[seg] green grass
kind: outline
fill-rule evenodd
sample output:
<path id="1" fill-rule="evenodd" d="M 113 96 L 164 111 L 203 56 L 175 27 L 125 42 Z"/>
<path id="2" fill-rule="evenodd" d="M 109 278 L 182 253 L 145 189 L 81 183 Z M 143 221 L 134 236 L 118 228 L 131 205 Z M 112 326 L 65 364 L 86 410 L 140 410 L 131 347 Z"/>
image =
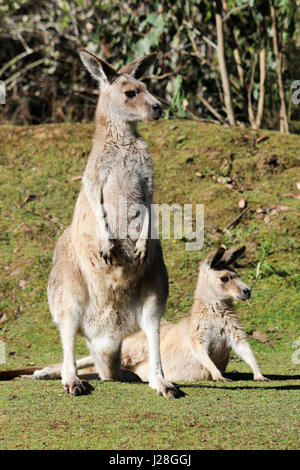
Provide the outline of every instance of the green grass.
<path id="1" fill-rule="evenodd" d="M 178 400 L 169 401 L 158 396 L 144 384 L 132 384 L 89 382 L 95 389 L 88 395 L 76 398 L 64 394 L 59 381 L 39 382 L 26 381 L 0 382 L 0 448 L 35 449 L 245 449 L 278 449 L 299 447 L 299 413 L 300 365 L 292 362 L 292 343 L 300 337 L 299 321 L 300 317 L 299 231 L 300 213 L 299 201 L 287 195 L 297 193 L 296 183 L 300 182 L 299 135 L 285 136 L 275 132 L 232 129 L 188 121 L 173 120 L 141 125 L 141 131 L 152 152 L 155 170 L 155 203 L 203 203 L 205 207 L 205 239 L 202 251 L 185 251 L 185 240 L 163 240 L 163 248 L 170 279 L 170 295 L 166 318 L 175 322 L 188 313 L 192 303 L 199 262 L 221 242 L 229 246 L 247 244 L 246 256 L 240 261 L 240 277 L 252 287 L 251 304 L 238 304 L 237 309 L 263 373 L 272 377 L 272 382 L 265 384 L 254 383 L 246 374 L 234 374 L 234 382 L 223 385 L 209 382 L 182 386 L 186 396 Z M 93 126 L 77 124 L 61 124 L 32 127 L 0 126 L 0 190 L 1 204 L 0 227 L 1 258 L 0 335 L 5 341 L 7 356 L 3 369 L 61 361 L 61 348 L 58 333 L 51 320 L 47 305 L 46 288 L 55 243 L 62 230 L 69 224 L 81 183 L 74 177 L 82 174 L 91 144 Z M 237 202 L 242 198 L 246 199 L 250 209 L 236 226 L 227 231 L 222 230 L 240 213 Z M 248 367 L 233 355 L 227 371 L 249 372 Z M 269 340 L 264 344 L 250 337 L 252 332 L 257 329 L 265 333 Z M 78 340 L 77 349 L 78 357 L 87 353 L 83 340 Z M 276 215 L 271 213 L 273 205 L 289 207 Z M 263 215 L 256 212 L 259 208 L 267 210 Z M 270 215 L 269 224 L 264 221 L 264 215 Z M 257 142 L 260 135 L 268 138 Z M 229 187 L 219 181 L 234 185 Z"/>

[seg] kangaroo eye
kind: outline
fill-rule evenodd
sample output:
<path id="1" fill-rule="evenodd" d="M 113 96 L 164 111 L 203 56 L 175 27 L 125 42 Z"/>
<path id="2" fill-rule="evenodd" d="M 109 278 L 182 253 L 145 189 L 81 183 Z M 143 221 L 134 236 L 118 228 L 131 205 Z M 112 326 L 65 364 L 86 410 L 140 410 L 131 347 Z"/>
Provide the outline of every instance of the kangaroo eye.
<path id="1" fill-rule="evenodd" d="M 225 283 L 229 281 L 229 277 L 227 276 L 223 276 L 220 278 L 223 283 Z"/>
<path id="2" fill-rule="evenodd" d="M 136 91 L 132 90 L 128 90 L 130 91 L 126 91 L 125 94 L 128 98 L 132 98 L 136 96 Z"/>

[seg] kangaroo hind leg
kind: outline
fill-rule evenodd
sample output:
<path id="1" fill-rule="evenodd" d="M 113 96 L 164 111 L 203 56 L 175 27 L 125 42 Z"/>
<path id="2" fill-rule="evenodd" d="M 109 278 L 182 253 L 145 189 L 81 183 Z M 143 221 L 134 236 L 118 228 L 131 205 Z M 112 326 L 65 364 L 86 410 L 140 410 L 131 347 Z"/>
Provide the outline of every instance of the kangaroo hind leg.
<path id="1" fill-rule="evenodd" d="M 62 383 L 66 391 L 76 396 L 82 394 L 84 391 L 84 387 L 79 378 L 75 358 L 75 341 L 78 328 L 78 324 L 77 315 L 72 312 L 65 311 L 59 323 L 59 327 L 63 349 L 63 361 L 61 369 L 61 373 Z"/>

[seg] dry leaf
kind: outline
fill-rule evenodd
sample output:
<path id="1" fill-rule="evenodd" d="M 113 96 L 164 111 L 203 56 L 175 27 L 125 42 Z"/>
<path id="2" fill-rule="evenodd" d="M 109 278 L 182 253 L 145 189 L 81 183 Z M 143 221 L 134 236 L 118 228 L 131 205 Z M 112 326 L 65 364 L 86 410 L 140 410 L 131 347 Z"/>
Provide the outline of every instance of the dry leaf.
<path id="1" fill-rule="evenodd" d="M 5 323 L 8 319 L 8 317 L 5 313 L 1 316 L 0 320 L 0 324 L 1 324 Z"/>
<path id="2" fill-rule="evenodd" d="M 24 268 L 20 266 L 17 267 L 17 268 L 13 270 L 10 274 L 11 277 L 19 275 L 23 275 L 24 273 Z"/>
<path id="3" fill-rule="evenodd" d="M 73 181 L 81 180 L 82 179 L 82 175 L 77 175 L 79 176 L 74 176 L 72 177 L 72 181 Z"/>
<path id="4" fill-rule="evenodd" d="M 269 340 L 268 339 L 267 335 L 259 330 L 254 330 L 252 333 L 252 337 L 263 343 L 265 343 Z"/>
<path id="5" fill-rule="evenodd" d="M 23 290 L 24 290 L 26 286 L 28 283 L 28 282 L 24 280 L 20 280 L 19 283 L 19 287 Z"/>
<path id="6" fill-rule="evenodd" d="M 260 136 L 256 141 L 256 144 L 266 140 L 269 138 L 267 135 L 262 135 L 264 136 Z"/>
<path id="7" fill-rule="evenodd" d="M 244 209 L 246 206 L 246 200 L 244 199 L 240 199 L 239 203 L 238 201 L 238 206 L 240 209 Z"/>
<path id="8" fill-rule="evenodd" d="M 284 210 L 288 210 L 289 208 L 287 206 L 283 206 L 275 204 L 274 204 L 270 206 L 270 209 L 276 209 L 280 211 Z"/>
<path id="9" fill-rule="evenodd" d="M 288 193 L 289 194 L 284 194 L 284 196 L 289 197 L 291 197 L 295 199 L 300 200 L 300 194 Z"/>
<path id="10" fill-rule="evenodd" d="M 44 217 L 48 220 L 54 223 L 58 223 L 59 221 L 59 219 L 57 217 L 53 216 L 52 215 L 48 213 L 48 215 L 47 213 Z"/>
<path id="11" fill-rule="evenodd" d="M 18 250 L 19 252 L 21 248 L 20 247 L 17 247 L 13 250 L 13 254 L 17 254 L 18 252 Z"/>
<path id="12" fill-rule="evenodd" d="M 85 27 L 89 34 L 90 33 L 93 31 L 94 27 L 94 25 L 92 23 L 88 22 L 85 24 Z"/>
<path id="13" fill-rule="evenodd" d="M 268 224 L 271 222 L 271 219 L 269 215 L 267 214 L 266 216 L 265 214 L 264 221 L 267 225 Z"/>
<path id="14" fill-rule="evenodd" d="M 26 203 L 36 199 L 39 197 L 38 194 L 30 194 L 26 196 L 23 201 L 23 205 L 26 204 Z"/>
<path id="15" fill-rule="evenodd" d="M 296 185 L 297 189 L 300 190 L 300 182 L 297 182 Z"/>
<path id="16" fill-rule="evenodd" d="M 270 215 L 276 215 L 276 217 L 279 213 L 279 212 L 283 211 L 287 211 L 289 208 L 286 206 L 273 205 L 269 208 L 272 209 L 270 213 Z"/>
<path id="17" fill-rule="evenodd" d="M 183 109 L 185 112 L 189 104 L 188 100 L 184 99 L 183 99 L 182 103 Z"/>

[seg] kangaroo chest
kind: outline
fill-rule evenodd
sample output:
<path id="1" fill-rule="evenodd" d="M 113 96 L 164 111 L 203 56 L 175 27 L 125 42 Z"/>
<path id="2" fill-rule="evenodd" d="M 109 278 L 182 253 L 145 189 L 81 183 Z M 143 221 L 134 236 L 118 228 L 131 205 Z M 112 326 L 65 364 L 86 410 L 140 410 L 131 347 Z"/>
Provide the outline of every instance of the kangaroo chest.
<path id="1" fill-rule="evenodd" d="M 208 319 L 204 322 L 202 332 L 203 332 L 204 340 L 207 345 L 209 354 L 211 357 L 220 355 L 226 350 L 230 348 L 230 339 L 231 323 L 227 316 L 217 315 Z"/>
<path id="2" fill-rule="evenodd" d="M 107 168 L 99 169 L 106 172 L 106 180 L 103 194 L 105 203 L 112 200 L 113 202 L 120 197 L 125 198 L 132 202 L 143 202 L 152 198 L 153 192 L 153 169 L 152 160 L 146 145 L 142 142 L 137 141 L 127 146 L 111 149 L 108 156 Z"/>

